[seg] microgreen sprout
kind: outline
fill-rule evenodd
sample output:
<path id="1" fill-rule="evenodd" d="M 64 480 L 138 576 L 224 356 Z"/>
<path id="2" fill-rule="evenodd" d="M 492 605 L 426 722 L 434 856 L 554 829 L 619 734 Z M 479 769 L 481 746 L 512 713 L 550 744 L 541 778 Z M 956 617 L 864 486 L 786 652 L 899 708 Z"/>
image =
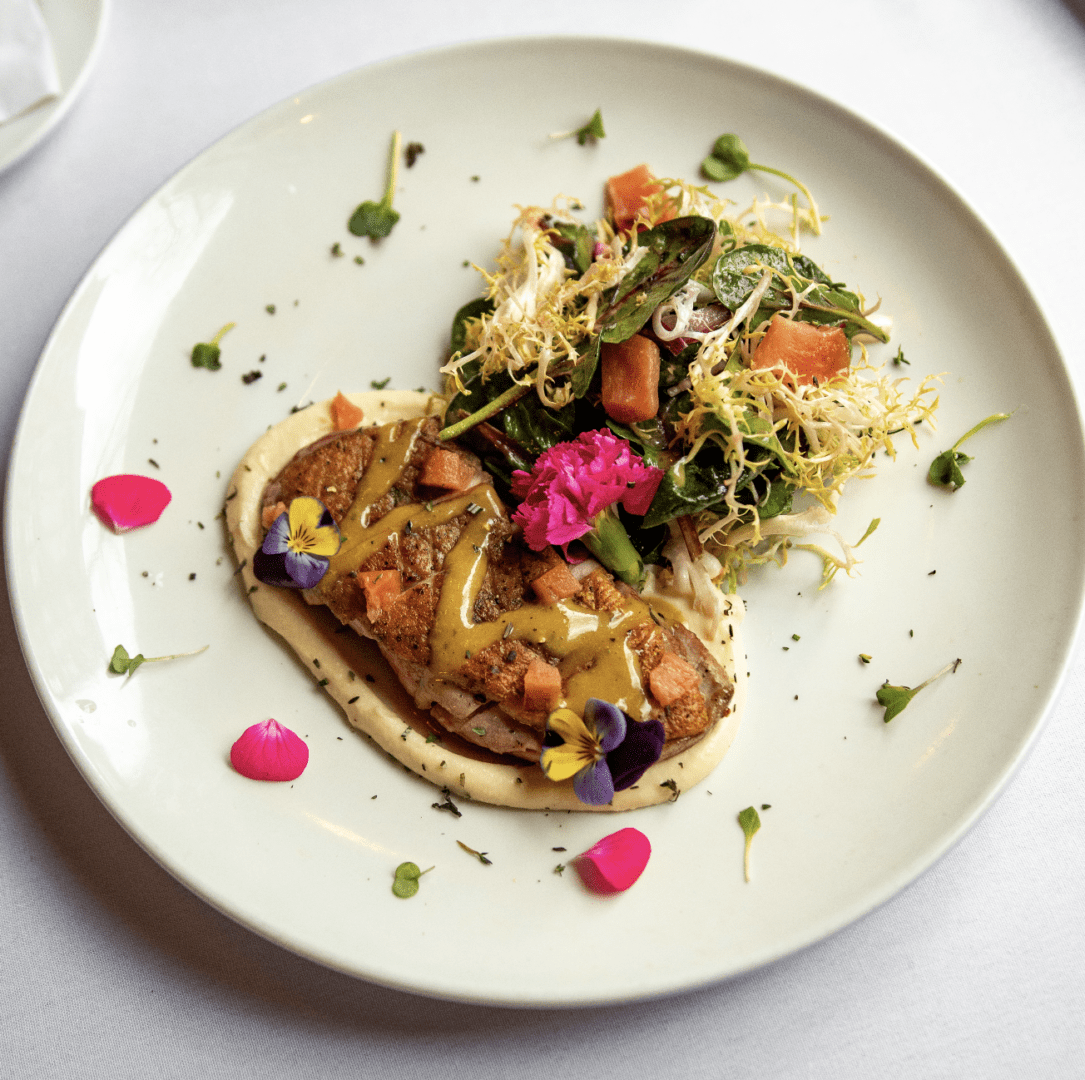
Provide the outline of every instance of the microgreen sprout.
<path id="1" fill-rule="evenodd" d="M 221 369 L 220 354 L 221 356 L 220 341 L 237 323 L 231 322 L 221 328 L 210 342 L 198 343 L 194 346 L 191 355 L 191 362 L 193 367 L 203 367 L 213 371 Z"/>
<path id="2" fill-rule="evenodd" d="M 575 137 L 579 145 L 583 146 L 590 141 L 593 142 L 606 136 L 600 109 L 596 109 L 587 123 L 581 127 L 570 131 L 550 134 L 550 138 L 556 140 Z"/>
<path id="3" fill-rule="evenodd" d="M 793 184 L 800 190 L 810 206 L 812 227 L 815 234 L 821 235 L 820 216 L 811 192 L 800 180 L 776 168 L 751 162 L 748 150 L 743 141 L 736 134 L 724 134 L 717 139 L 709 156 L 701 164 L 702 173 L 710 180 L 721 182 L 734 179 L 744 172 L 755 170 L 778 176 Z"/>
<path id="4" fill-rule="evenodd" d="M 477 851 L 465 844 L 461 841 L 457 840 L 458 846 L 467 853 L 475 857 L 484 865 L 492 865 L 492 861 L 487 856 L 488 853 Z"/>
<path id="5" fill-rule="evenodd" d="M 389 158 L 387 183 L 381 202 L 368 201 L 362 202 L 355 210 L 348 222 L 348 227 L 351 233 L 358 236 L 367 236 L 374 240 L 387 237 L 401 216 L 392 207 L 398 174 L 401 134 L 396 130 L 393 134 Z"/>
<path id="6" fill-rule="evenodd" d="M 423 872 L 414 862 L 403 862 L 396 868 L 392 888 L 393 893 L 399 898 L 410 898 L 418 892 L 420 877 L 435 868 L 432 866 Z"/>
<path id="7" fill-rule="evenodd" d="M 966 482 L 959 466 L 972 460 L 971 456 L 958 451 L 958 447 L 965 441 L 989 425 L 1008 419 L 1011 413 L 996 413 L 986 418 L 967 431 L 950 449 L 943 452 L 934 459 L 929 469 L 927 479 L 930 484 L 947 488 L 953 492 Z"/>
<path id="8" fill-rule="evenodd" d="M 158 662 L 197 655 L 206 650 L 209 646 L 205 645 L 201 648 L 191 652 L 154 657 L 146 657 L 139 653 L 131 657 L 124 646 L 119 644 L 113 652 L 109 665 L 109 670 L 117 674 L 126 674 L 130 676 L 145 662 Z"/>
<path id="9" fill-rule="evenodd" d="M 934 675 L 916 687 L 890 685 L 887 680 L 878 690 L 876 696 L 878 703 L 885 708 L 884 722 L 888 723 L 900 713 L 921 690 L 948 673 L 955 672 L 961 661 L 960 657 L 947 665 Z"/>
<path id="10" fill-rule="evenodd" d="M 738 821 L 745 836 L 745 842 L 743 863 L 744 869 L 744 878 L 747 883 L 750 881 L 749 860 L 752 839 L 761 826 L 759 814 L 753 806 L 749 806 L 738 814 Z"/>

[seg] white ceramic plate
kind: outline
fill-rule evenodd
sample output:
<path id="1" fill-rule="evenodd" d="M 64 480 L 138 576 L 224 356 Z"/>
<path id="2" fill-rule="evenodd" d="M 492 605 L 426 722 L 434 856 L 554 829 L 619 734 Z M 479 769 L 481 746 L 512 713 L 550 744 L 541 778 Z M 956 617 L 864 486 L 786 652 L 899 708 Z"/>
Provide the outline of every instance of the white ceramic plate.
<path id="1" fill-rule="evenodd" d="M 48 135 L 66 114 L 86 84 L 104 40 L 109 0 L 40 0 L 42 12 L 52 40 L 61 86 L 60 96 L 0 126 L 0 171 L 22 158 Z"/>
<path id="2" fill-rule="evenodd" d="M 55 729 L 90 784 L 137 841 L 191 889 L 260 934 L 327 965 L 385 984 L 465 1000 L 525 1004 L 612 1002 L 694 987 L 765 963 L 827 935 L 893 895 L 948 849 L 991 803 L 1029 746 L 1057 690 L 1082 606 L 1082 433 L 1068 377 L 1040 313 L 1008 259 L 971 211 L 928 167 L 868 123 L 789 83 L 716 58 L 643 44 L 576 40 L 500 41 L 396 60 L 344 76 L 272 108 L 210 148 L 143 205 L 95 263 L 58 322 L 29 392 L 13 456 L 7 511 L 8 578 L 29 664 Z M 466 804 L 460 820 L 432 808 L 439 795 L 354 734 L 291 653 L 257 624 L 238 588 L 218 516 L 233 467 L 253 439 L 296 404 L 391 376 L 393 387 L 436 387 L 451 313 L 481 287 L 466 259 L 490 263 L 518 204 L 574 193 L 598 212 L 603 178 L 645 160 L 660 174 L 691 176 L 720 132 L 740 132 L 758 159 L 801 175 L 833 220 L 804 250 L 833 274 L 885 301 L 907 376 L 946 371 L 939 427 L 848 494 L 838 525 L 853 540 L 879 515 L 860 576 L 817 592 L 820 562 L 804 552 L 748 583 L 749 709 L 730 754 L 708 781 L 671 803 L 621 818 L 516 812 Z M 602 900 L 553 870 L 610 830 L 636 824 L 654 845 L 647 871 L 628 893 Z M 295 784 L 261 786 L 230 771 L 228 748 L 244 727 L 271 715 L 308 737 L 312 762 Z M 100 476 L 127 471 L 150 473 L 168 483 L 175 498 L 158 525 L 118 538 L 88 513 L 88 489 Z M 378 247 L 349 236 L 344 224 L 358 201 L 379 196 L 392 128 L 426 149 L 401 178 L 396 231 Z M 1013 419 L 973 440 L 966 487 L 951 496 L 924 483 L 928 462 L 981 417 L 1013 408 Z M 963 663 L 887 726 L 872 698 L 883 680 L 914 685 L 957 656 Z M 211 645 L 199 658 L 143 667 L 130 682 L 105 673 L 116 644 L 153 656 Z M 547 133 L 577 126 L 599 105 L 609 134 L 596 147 L 548 140 Z M 219 373 L 191 368 L 188 351 L 231 320 Z M 393 868 L 407 858 L 433 870 L 410 902 L 391 895 Z M 767 803 L 744 884 L 739 810 Z M 744 177 L 725 188 L 736 201 L 788 191 L 769 179 Z M 487 867 L 457 848 L 456 839 L 491 856 Z"/>

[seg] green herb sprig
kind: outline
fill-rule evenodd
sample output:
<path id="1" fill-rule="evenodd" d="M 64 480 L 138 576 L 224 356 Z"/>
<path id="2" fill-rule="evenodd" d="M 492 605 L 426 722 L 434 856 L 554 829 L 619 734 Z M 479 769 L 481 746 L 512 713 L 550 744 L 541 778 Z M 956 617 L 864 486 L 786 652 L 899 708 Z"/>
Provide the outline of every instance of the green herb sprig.
<path id="1" fill-rule="evenodd" d="M 165 661 L 185 657 L 197 655 L 209 648 L 208 644 L 191 652 L 148 658 L 139 653 L 131 657 L 124 646 L 119 644 L 113 652 L 109 665 L 108 670 L 114 673 L 131 676 L 143 663 Z"/>
<path id="2" fill-rule="evenodd" d="M 593 143 L 598 139 L 606 137 L 600 109 L 596 109 L 589 121 L 580 128 L 565 132 L 551 134 L 550 138 L 556 140 L 575 137 L 579 145 L 583 146 L 590 141 Z"/>
<path id="3" fill-rule="evenodd" d="M 403 862 L 396 868 L 392 888 L 394 895 L 401 898 L 411 898 L 419 891 L 419 878 L 434 869 L 433 865 L 423 872 L 414 862 Z"/>
<path id="4" fill-rule="evenodd" d="M 810 206 L 813 232 L 817 235 L 821 234 L 820 215 L 811 192 L 800 180 L 776 168 L 751 162 L 747 147 L 737 135 L 730 133 L 719 136 L 714 144 L 710 155 L 702 161 L 701 168 L 703 175 L 710 180 L 721 182 L 732 180 L 747 171 L 761 171 L 785 179 L 799 189 Z"/>
<path id="5" fill-rule="evenodd" d="M 744 869 L 744 878 L 747 884 L 750 880 L 750 870 L 749 863 L 751 846 L 753 837 L 761 827 L 760 817 L 756 809 L 752 805 L 738 813 L 738 822 L 745 836 L 745 842 L 743 863 Z"/>
<path id="6" fill-rule="evenodd" d="M 374 240 L 387 237 L 401 216 L 392 206 L 398 174 L 401 135 L 398 130 L 393 133 L 389 159 L 387 184 L 380 202 L 364 201 L 355 209 L 348 222 L 349 231 L 356 236 L 367 236 Z"/>
<path id="7" fill-rule="evenodd" d="M 236 322 L 230 322 L 221 328 L 215 336 L 208 342 L 197 343 L 192 349 L 191 362 L 193 367 L 202 367 L 212 371 L 220 370 L 221 366 L 220 358 L 221 352 L 220 343 L 225 334 L 236 326 Z"/>
<path id="8" fill-rule="evenodd" d="M 958 658 L 947 665 L 934 675 L 914 688 L 903 686 L 890 685 L 887 680 L 878 690 L 876 696 L 877 702 L 885 708 L 883 722 L 888 723 L 903 711 L 915 696 L 926 687 L 948 673 L 955 672 L 962 661 Z"/>
<path id="9" fill-rule="evenodd" d="M 1007 419 L 1013 414 L 1007 413 L 996 413 L 986 418 L 967 431 L 950 449 L 943 452 L 934 459 L 929 469 L 927 479 L 930 484 L 948 488 L 951 492 L 964 485 L 965 479 L 959 466 L 974 459 L 970 456 L 958 451 L 960 445 L 987 426 Z"/>

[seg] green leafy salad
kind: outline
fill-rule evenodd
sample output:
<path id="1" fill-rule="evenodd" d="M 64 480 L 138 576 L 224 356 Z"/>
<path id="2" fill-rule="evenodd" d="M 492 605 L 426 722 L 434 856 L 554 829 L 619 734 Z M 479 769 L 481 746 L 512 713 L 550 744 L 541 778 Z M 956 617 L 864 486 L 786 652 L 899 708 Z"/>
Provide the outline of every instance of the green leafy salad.
<path id="1" fill-rule="evenodd" d="M 444 368 L 448 401 L 442 438 L 457 438 L 478 452 L 510 506 L 516 504 L 514 472 L 529 472 L 545 452 L 584 433 L 609 429 L 663 475 L 645 514 L 620 510 L 621 523 L 646 564 L 670 561 L 678 543 L 730 592 L 752 565 L 783 561 L 792 545 L 815 551 L 824 560 L 824 581 L 856 564 L 855 546 L 830 529 L 836 502 L 849 478 L 871 476 L 878 451 L 894 455 L 893 436 L 908 435 L 938 407 L 933 377 L 910 389 L 867 352 L 870 345 L 889 342 L 888 323 L 860 293 L 833 279 L 799 250 L 803 234 L 820 232 L 823 219 L 803 186 L 809 204 L 756 200 L 744 209 L 684 180 L 658 179 L 642 166 L 607 181 L 606 216 L 592 224 L 581 220 L 582 205 L 569 199 L 521 210 L 491 272 L 483 270 L 486 294 L 459 309 L 452 325 L 452 356 Z M 840 551 L 830 551 L 816 538 L 834 537 Z"/>

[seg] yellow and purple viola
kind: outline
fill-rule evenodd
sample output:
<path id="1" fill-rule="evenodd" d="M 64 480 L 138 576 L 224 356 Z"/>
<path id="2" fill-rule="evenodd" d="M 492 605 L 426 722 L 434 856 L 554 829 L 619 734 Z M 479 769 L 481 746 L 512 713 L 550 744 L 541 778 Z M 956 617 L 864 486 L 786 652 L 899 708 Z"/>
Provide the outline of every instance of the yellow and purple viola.
<path id="1" fill-rule="evenodd" d="M 303 589 L 313 589 L 327 572 L 330 557 L 338 552 L 341 542 L 340 532 L 331 514 L 321 501 L 309 496 L 298 496 L 292 500 L 286 511 L 280 514 L 272 524 L 260 549 L 254 553 L 252 566 L 255 577 L 266 584 Z"/>
<path id="2" fill-rule="evenodd" d="M 665 738 L 663 725 L 657 720 L 637 721 L 611 703 L 593 698 L 587 701 L 583 717 L 568 708 L 557 709 L 548 717 L 540 766 L 547 777 L 557 783 L 572 778 L 574 792 L 580 801 L 590 805 L 607 805 L 613 800 L 614 794 L 635 784 L 649 767 L 660 758 Z"/>

